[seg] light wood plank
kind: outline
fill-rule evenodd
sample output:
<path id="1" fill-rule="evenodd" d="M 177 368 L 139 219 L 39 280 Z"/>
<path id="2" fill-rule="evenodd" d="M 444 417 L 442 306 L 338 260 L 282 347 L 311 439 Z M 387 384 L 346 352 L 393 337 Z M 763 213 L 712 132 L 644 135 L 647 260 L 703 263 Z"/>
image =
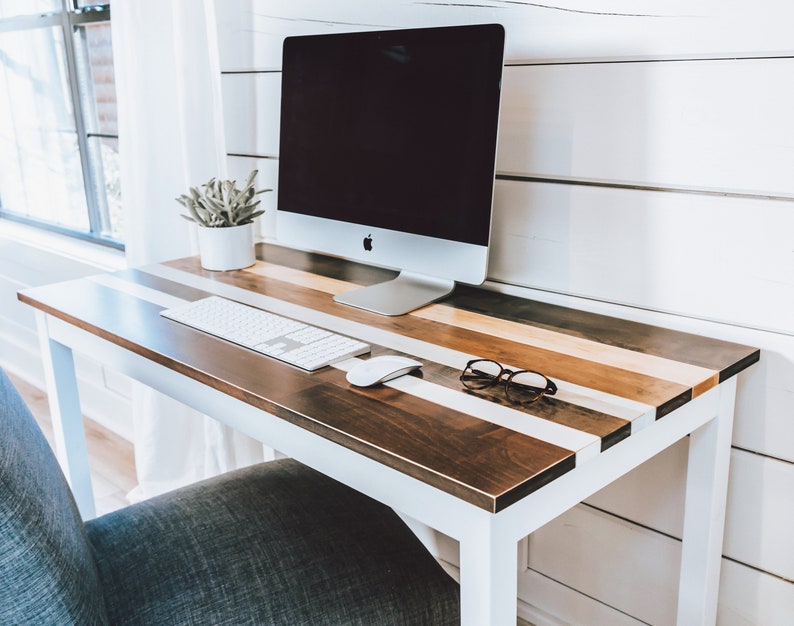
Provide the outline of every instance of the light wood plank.
<path id="1" fill-rule="evenodd" d="M 201 382 L 406 473 L 463 498 L 487 510 L 497 511 L 575 466 L 574 452 L 554 445 L 415 398 L 399 396 L 390 402 L 388 388 L 357 390 L 354 395 L 342 372 L 335 370 L 316 372 L 311 376 L 247 350 L 160 317 L 161 306 L 137 299 L 134 295 L 91 281 L 60 283 L 25 292 L 19 296 L 32 305 Z M 443 423 L 443 427 L 428 427 L 428 422 Z M 377 422 L 368 418 L 379 415 Z"/>
<path id="2" fill-rule="evenodd" d="M 238 351 L 234 355 L 219 343 L 185 332 L 165 333 L 156 303 L 138 301 L 136 290 L 115 290 L 112 285 L 85 280 L 80 286 L 88 285 L 75 301 L 74 283 L 61 290 L 58 286 L 31 290 L 24 296 L 41 308 L 63 311 L 62 315 L 87 328 L 101 326 L 105 337 L 183 370 L 186 363 L 199 363 L 197 376 L 222 377 L 221 387 L 233 395 L 241 389 L 250 390 L 245 400 L 291 419 L 305 415 L 317 415 L 318 398 L 322 398 L 330 415 L 321 412 L 320 420 L 305 425 L 332 438 L 335 431 L 350 433 L 359 446 L 371 433 L 361 431 L 362 425 L 348 423 L 361 404 L 371 408 L 374 404 L 399 407 L 399 431 L 388 430 L 389 440 L 399 440 L 403 432 L 419 432 L 412 423 L 422 410 L 415 400 L 392 397 L 392 390 L 363 391 L 354 403 L 336 393 L 342 377 L 340 372 L 325 372 L 313 377 L 309 386 L 306 379 L 259 360 L 255 379 Z M 332 306 L 328 294 L 252 272 L 231 273 L 221 276 L 202 271 L 195 258 L 167 264 L 194 279 L 186 287 L 176 287 L 181 297 L 220 285 L 235 289 L 243 287 L 278 298 L 280 294 L 306 306 L 323 310 Z M 457 328 L 456 316 L 448 320 L 427 320 L 411 315 L 395 320 L 378 317 L 374 323 L 395 332 L 405 332 L 413 336 L 416 324 L 427 341 L 448 342 L 453 346 L 469 345 L 477 351 L 492 349 L 484 343 L 499 344 L 501 350 L 514 341 L 489 337 L 475 331 Z M 460 454 L 450 447 L 456 458 L 472 451 L 476 454 L 488 448 L 493 432 L 488 428 L 455 416 L 449 423 L 463 424 L 480 441 L 465 443 Z M 488 298 L 489 311 L 508 320 L 519 319 L 528 312 L 502 298 Z M 344 274 L 340 262 L 300 256 L 298 267 L 325 267 L 330 278 Z M 147 278 L 146 290 L 170 289 L 167 273 Z M 345 307 L 335 309 L 341 316 L 369 322 L 372 315 Z M 561 334 L 566 341 L 577 334 L 569 328 L 567 315 L 560 318 Z M 119 274 L 121 280 L 142 281 L 145 273 L 128 271 Z M 423 468 L 430 468 L 434 460 L 426 456 L 415 456 L 415 448 L 411 453 Z M 471 481 L 473 488 L 495 492 L 494 485 Z M 397 445 L 391 451 L 404 459 L 408 451 Z M 667 333 L 672 340 L 668 349 L 676 352 L 676 333 Z M 112 314 L 119 310 L 125 310 L 128 321 Z M 465 311 L 465 289 L 462 300 L 453 304 Z M 576 328 L 595 328 L 598 324 L 584 324 L 580 321 Z M 642 335 L 642 327 L 627 325 L 629 329 Z M 592 367 L 610 370 L 610 366 L 594 362 Z M 618 336 L 610 326 L 607 335 L 611 340 Z M 618 534 L 626 533 L 630 526 L 626 521 Z M 437 412 L 441 420 L 452 416 L 446 412 Z M 638 339 L 622 338 L 630 344 L 638 344 Z M 516 348 L 516 354 L 527 349 L 523 344 Z M 492 475 L 487 478 L 501 480 L 505 477 Z M 663 348 L 657 355 L 668 358 Z M 273 261 L 268 248 L 264 255 Z M 520 449 L 510 444 L 511 453 Z M 296 413 L 288 416 L 284 407 Z M 550 327 L 547 321 L 536 326 Z M 658 535 L 649 529 L 652 538 Z"/>
<path id="3" fill-rule="evenodd" d="M 146 273 L 126 271 L 106 280 L 72 282 L 24 292 L 19 296 L 27 302 L 153 360 L 166 365 L 276 415 L 462 497 L 487 510 L 499 510 L 574 466 L 573 452 L 552 443 L 524 435 L 408 394 L 396 394 L 387 389 L 355 390 L 355 401 L 341 372 L 331 370 L 308 377 L 238 347 L 161 318 L 159 314 L 163 304 L 147 294 L 171 295 L 156 289 L 175 289 L 177 297 L 186 297 L 184 285 L 156 278 L 146 279 Z M 658 408 L 658 416 L 691 399 L 693 387 L 616 367 L 598 349 L 587 360 L 566 354 L 573 334 L 546 330 L 559 336 L 561 344 L 538 348 L 514 340 L 459 326 L 458 316 L 442 320 L 428 320 L 416 315 L 389 318 L 334 304 L 330 295 L 248 271 L 216 275 L 200 268 L 195 257 L 167 264 L 180 270 L 197 297 L 202 287 L 213 292 L 219 282 L 278 298 L 280 292 L 291 303 L 373 325 L 396 335 L 406 335 L 433 345 L 519 364 L 523 355 L 553 377 L 563 377 L 576 385 L 647 403 Z M 346 274 L 350 266 L 342 261 L 268 247 L 264 258 L 276 258 L 292 267 L 306 267 L 330 277 Z M 523 311 L 514 297 L 489 298 L 493 310 L 486 311 L 503 320 L 525 320 L 534 329 L 532 311 Z M 601 432 L 603 449 L 630 434 L 625 422 L 615 419 L 607 432 Z M 758 352 L 746 347 L 731 347 L 732 360 L 743 361 Z M 589 417 L 579 410 L 570 426 L 584 430 Z M 456 370 L 434 372 L 459 387 Z M 722 343 L 701 346 L 721 361 Z M 482 473 L 468 462 L 473 457 L 486 462 L 490 472 Z M 465 310 L 466 292 L 460 301 L 450 300 L 461 316 Z M 426 441 L 427 431 L 444 434 L 443 440 Z M 681 337 L 667 332 L 673 350 Z M 427 428 L 427 420 L 445 424 L 443 428 Z M 630 327 L 640 335 L 648 329 L 640 325 Z M 374 414 L 380 416 L 377 425 L 365 417 Z M 551 411 L 547 418 L 565 423 Z M 120 281 L 129 288 L 118 288 L 113 281 Z M 639 338 L 626 340 L 630 344 L 642 343 Z M 657 355 L 666 358 L 663 348 Z"/>
<path id="4" fill-rule="evenodd" d="M 443 304 L 431 304 L 408 314 L 414 317 L 507 339 L 529 346 L 550 349 L 573 356 L 641 373 L 690 386 L 702 386 L 704 391 L 718 383 L 715 370 L 679 362 L 648 354 L 626 350 L 591 340 L 563 335 L 558 332 L 450 307 Z M 246 271 L 335 295 L 359 287 L 347 282 L 269 263 L 259 262 Z"/>
<path id="5" fill-rule="evenodd" d="M 402 316 L 397 320 L 333 303 L 326 293 L 284 281 L 256 280 L 260 272 L 256 269 L 240 273 L 246 276 L 245 284 L 239 286 L 275 297 L 280 297 L 313 309 L 441 346 L 459 353 L 459 362 L 452 366 L 459 370 L 464 366 L 469 355 L 493 359 L 506 363 L 531 363 L 533 367 L 554 378 L 585 388 L 657 407 L 661 416 L 691 395 L 691 387 L 605 364 L 568 355 L 562 350 L 536 348 L 504 338 L 484 334 L 467 329 L 423 319 L 418 315 Z M 190 272 L 199 271 L 193 259 L 184 259 L 168 264 Z M 239 282 L 240 275 L 228 278 L 212 277 L 230 283 Z M 325 288 L 327 282 L 323 279 L 318 283 Z M 267 259 L 270 255 L 269 249 L 265 254 Z"/>
<path id="6" fill-rule="evenodd" d="M 504 285 L 499 288 L 513 294 L 561 306 L 579 308 L 583 310 L 665 328 L 746 345 L 758 346 L 761 351 L 760 362 L 739 374 L 733 444 L 737 447 L 767 455 L 778 459 L 794 462 L 794 421 L 790 417 L 794 412 L 794 337 L 753 328 L 664 313 L 643 308 L 623 306 L 603 301 L 582 299 L 550 292 Z"/>
<path id="7" fill-rule="evenodd" d="M 654 356 L 620 349 L 598 342 L 563 335 L 559 333 L 504 320 L 497 319 L 476 313 L 454 309 L 440 305 L 431 305 L 413 313 L 418 317 L 506 339 L 527 345 L 548 349 L 587 360 L 591 360 L 614 367 L 632 371 L 694 387 L 699 387 L 699 391 L 704 392 L 718 383 L 717 372 L 704 368 Z"/>

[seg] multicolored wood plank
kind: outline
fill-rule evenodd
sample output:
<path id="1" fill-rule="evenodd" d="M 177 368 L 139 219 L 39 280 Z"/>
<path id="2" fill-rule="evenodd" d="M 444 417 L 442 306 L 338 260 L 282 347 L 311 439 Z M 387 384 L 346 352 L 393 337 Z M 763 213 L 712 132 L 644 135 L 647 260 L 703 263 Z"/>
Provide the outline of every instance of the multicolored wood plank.
<path id="1" fill-rule="evenodd" d="M 758 360 L 758 349 L 520 298 L 481 288 L 459 286 L 451 297 L 401 317 L 386 317 L 333 302 L 333 294 L 389 279 L 393 272 L 269 245 L 260 247 L 258 263 L 245 270 L 221 273 L 204 271 L 195 257 L 20 292 L 20 300 L 159 363 L 494 513 L 617 444 Z M 395 353 L 409 355 L 425 363 L 420 372 L 371 388 L 355 388 L 345 380 L 345 370 L 355 364 L 356 358 L 310 374 L 160 317 L 160 310 L 215 293 L 364 340 L 372 344 L 372 355 Z M 500 386 L 476 394 L 463 388 L 458 378 L 468 359 L 491 358 L 509 368 L 538 370 L 556 382 L 559 392 L 526 406 L 511 405 Z"/>

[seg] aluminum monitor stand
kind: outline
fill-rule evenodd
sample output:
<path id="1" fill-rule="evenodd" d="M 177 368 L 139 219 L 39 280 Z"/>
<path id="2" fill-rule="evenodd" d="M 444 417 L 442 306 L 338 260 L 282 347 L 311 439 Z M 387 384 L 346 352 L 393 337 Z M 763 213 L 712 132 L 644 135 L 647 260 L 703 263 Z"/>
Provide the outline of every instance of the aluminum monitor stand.
<path id="1" fill-rule="evenodd" d="M 401 272 L 395 279 L 385 282 L 343 293 L 333 296 L 336 302 L 388 316 L 396 316 L 404 314 L 447 296 L 454 290 L 456 281 L 436 278 L 424 275 Z"/>

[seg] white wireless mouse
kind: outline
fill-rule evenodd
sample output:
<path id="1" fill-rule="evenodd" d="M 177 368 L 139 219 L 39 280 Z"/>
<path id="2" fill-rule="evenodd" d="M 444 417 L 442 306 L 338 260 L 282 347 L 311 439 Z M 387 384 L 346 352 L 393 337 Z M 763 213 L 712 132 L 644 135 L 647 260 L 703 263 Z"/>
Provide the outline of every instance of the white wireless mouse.
<path id="1" fill-rule="evenodd" d="M 403 375 L 422 367 L 422 363 L 410 358 L 393 355 L 386 355 L 371 358 L 355 366 L 347 372 L 346 379 L 353 385 L 361 387 L 369 387 Z"/>

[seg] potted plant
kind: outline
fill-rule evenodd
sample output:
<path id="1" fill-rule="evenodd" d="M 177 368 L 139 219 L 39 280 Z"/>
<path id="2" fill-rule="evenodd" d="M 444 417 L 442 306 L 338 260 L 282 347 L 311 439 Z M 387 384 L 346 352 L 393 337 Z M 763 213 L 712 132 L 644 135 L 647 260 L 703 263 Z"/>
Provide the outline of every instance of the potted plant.
<path id="1" fill-rule="evenodd" d="M 191 187 L 189 195 L 183 194 L 175 199 L 188 210 L 188 214 L 183 214 L 184 218 L 197 224 L 198 241 L 202 267 L 209 270 L 227 270 L 240 269 L 252 265 L 255 261 L 253 230 L 254 219 L 265 212 L 257 207 L 261 201 L 257 196 L 272 189 L 255 190 L 254 183 L 258 170 L 253 170 L 249 175 L 242 189 L 238 189 L 236 181 L 211 179 L 199 188 Z"/>

